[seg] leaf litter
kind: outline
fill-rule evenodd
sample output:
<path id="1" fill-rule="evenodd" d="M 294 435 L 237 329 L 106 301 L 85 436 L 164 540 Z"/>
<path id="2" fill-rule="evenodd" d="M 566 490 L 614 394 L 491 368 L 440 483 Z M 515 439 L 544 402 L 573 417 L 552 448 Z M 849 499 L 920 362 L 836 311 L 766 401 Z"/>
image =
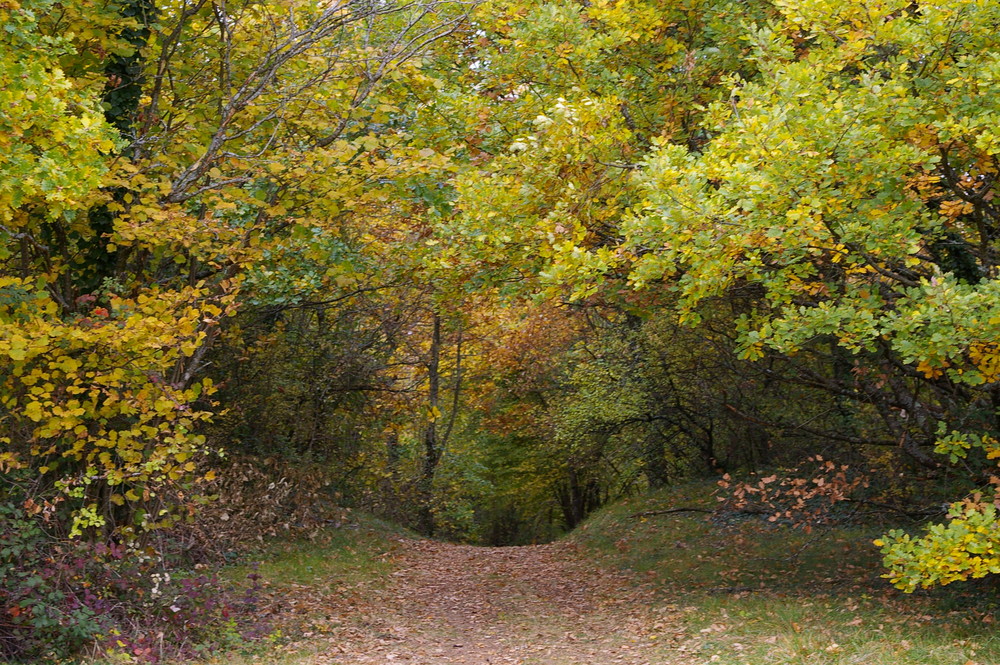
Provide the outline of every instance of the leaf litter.
<path id="1" fill-rule="evenodd" d="M 299 615 L 298 633 L 305 638 L 284 648 L 309 653 L 302 665 L 387 665 L 392 663 L 486 665 L 652 664 L 689 661 L 693 638 L 682 626 L 683 609 L 657 602 L 653 589 L 629 573 L 604 569 L 582 557 L 572 543 L 506 547 L 481 547 L 399 538 L 392 554 L 397 570 L 378 582 L 291 590 L 291 594 L 274 594 L 271 610 L 286 627 Z"/>

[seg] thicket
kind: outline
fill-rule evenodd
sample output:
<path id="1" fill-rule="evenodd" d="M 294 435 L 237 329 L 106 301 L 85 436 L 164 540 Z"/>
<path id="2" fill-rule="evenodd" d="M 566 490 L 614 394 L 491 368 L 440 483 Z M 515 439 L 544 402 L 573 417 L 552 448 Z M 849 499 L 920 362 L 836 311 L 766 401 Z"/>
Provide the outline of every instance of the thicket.
<path id="1" fill-rule="evenodd" d="M 770 510 L 778 522 L 812 524 L 824 509 L 850 501 L 885 514 L 917 514 L 958 499 L 925 533 L 890 532 L 881 542 L 891 582 L 907 590 L 1000 573 L 996 508 L 1000 355 L 996 206 L 1000 7 L 987 0 L 728 0 L 307 2 L 0 0 L 0 426 L 0 650 L 21 661 L 107 647 L 146 660 L 191 652 L 210 634 L 254 633 L 237 618 L 246 598 L 209 595 L 211 578 L 178 572 L 231 557 L 239 542 L 322 524 L 334 506 L 363 506 L 433 535 L 494 544 L 540 541 L 572 528 L 603 503 L 692 476 L 763 472 L 728 499 L 738 509 Z"/>

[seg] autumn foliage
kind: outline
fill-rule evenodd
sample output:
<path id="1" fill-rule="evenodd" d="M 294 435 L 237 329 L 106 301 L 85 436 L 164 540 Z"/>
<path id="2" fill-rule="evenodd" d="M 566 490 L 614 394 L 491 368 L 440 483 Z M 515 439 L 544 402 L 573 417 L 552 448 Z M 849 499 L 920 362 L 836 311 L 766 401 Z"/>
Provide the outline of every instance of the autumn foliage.
<path id="1" fill-rule="evenodd" d="M 54 548 L 50 561 L 23 563 L 6 553 L 1 630 L 22 631 L 47 612 L 21 593 L 24 576 L 85 543 L 102 571 L 145 557 L 165 567 L 170 551 L 208 559 L 212 534 L 234 540 L 309 525 L 315 505 L 354 504 L 451 538 L 503 543 L 551 538 L 607 502 L 696 475 L 723 473 L 729 511 L 761 511 L 778 524 L 814 525 L 842 517 L 846 503 L 905 513 L 924 487 L 954 503 L 942 522 L 917 535 L 894 529 L 880 541 L 891 583 L 908 590 L 996 574 L 1000 353 L 998 161 L 998 4 L 987 0 L 732 0 L 301 2 L 0 0 L 0 475 L 0 533 L 34 529 Z M 81 618 L 52 643 L 66 654 L 105 630 Z M 289 477 L 308 478 L 299 494 L 287 485 Z M 888 468 L 892 484 L 868 472 Z"/>

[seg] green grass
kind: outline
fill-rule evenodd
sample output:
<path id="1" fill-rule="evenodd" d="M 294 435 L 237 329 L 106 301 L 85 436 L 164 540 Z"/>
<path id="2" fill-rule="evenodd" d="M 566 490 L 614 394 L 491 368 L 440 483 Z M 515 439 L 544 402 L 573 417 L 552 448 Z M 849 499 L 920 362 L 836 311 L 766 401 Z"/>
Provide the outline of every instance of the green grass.
<path id="1" fill-rule="evenodd" d="M 216 654 L 204 661 L 206 665 L 248 665 L 252 664 L 305 665 L 326 645 L 316 639 L 325 637 L 339 625 L 339 621 L 330 622 L 330 608 L 339 606 L 346 595 L 382 585 L 394 569 L 392 555 L 400 537 L 419 537 L 401 528 L 365 514 L 353 514 L 342 526 L 325 528 L 306 537 L 270 541 L 259 549 L 246 555 L 241 563 L 225 567 L 220 573 L 223 578 L 235 584 L 249 585 L 248 575 L 260 575 L 264 604 L 278 602 L 284 605 L 279 622 L 273 626 L 274 632 L 269 638 L 248 644 L 239 649 Z"/>
<path id="2" fill-rule="evenodd" d="M 311 647 L 298 645 L 293 650 L 271 647 L 266 648 L 259 647 L 255 651 L 242 653 L 236 652 L 217 655 L 205 661 L 205 665 L 310 665 L 322 651 L 323 645 L 318 644 Z"/>
<path id="3" fill-rule="evenodd" d="M 384 576 L 391 571 L 390 554 L 394 546 L 392 536 L 416 537 L 401 528 L 370 516 L 356 514 L 349 523 L 338 528 L 329 527 L 318 532 L 311 537 L 272 541 L 257 551 L 249 553 L 240 565 L 230 566 L 223 570 L 223 577 L 232 580 L 242 580 L 255 571 L 269 586 L 280 587 L 294 585 L 323 586 L 364 583 Z"/>
<path id="4" fill-rule="evenodd" d="M 955 586 L 906 596 L 881 579 L 880 557 L 871 542 L 882 530 L 857 528 L 816 529 L 811 533 L 774 526 L 757 517 L 720 523 L 699 512 L 640 517 L 636 513 L 676 507 L 712 507 L 711 484 L 692 484 L 614 505 L 595 515 L 567 539 L 607 565 L 631 569 L 660 591 L 665 602 L 677 604 L 683 615 L 684 638 L 678 652 L 684 660 L 741 665 L 789 664 L 830 665 L 983 665 L 1000 663 L 1000 638 L 993 624 L 996 596 L 981 588 Z"/>

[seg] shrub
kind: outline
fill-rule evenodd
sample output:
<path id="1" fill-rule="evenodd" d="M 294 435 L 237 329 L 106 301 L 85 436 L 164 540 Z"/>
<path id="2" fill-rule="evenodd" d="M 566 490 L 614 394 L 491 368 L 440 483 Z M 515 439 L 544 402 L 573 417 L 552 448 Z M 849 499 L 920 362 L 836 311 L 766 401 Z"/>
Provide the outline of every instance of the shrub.
<path id="1" fill-rule="evenodd" d="M 216 576 L 197 571 L 193 574 L 167 571 L 162 557 L 153 549 L 120 544 L 91 543 L 79 540 L 60 540 L 45 532 L 47 512 L 31 499 L 19 505 L 11 501 L 0 503 L 0 659 L 17 662 L 53 661 L 74 656 L 86 649 L 104 653 L 126 653 L 133 661 L 155 663 L 168 659 L 193 657 L 200 652 L 261 636 L 267 629 L 253 615 L 259 589 L 254 574 L 247 589 L 224 585 Z"/>
<path id="2" fill-rule="evenodd" d="M 79 544 L 58 546 L 42 529 L 40 523 L 23 508 L 9 503 L 0 504 L 0 655 L 9 660 L 48 657 L 64 657 L 74 653 L 102 632 L 107 608 L 87 580 L 89 563 Z"/>

